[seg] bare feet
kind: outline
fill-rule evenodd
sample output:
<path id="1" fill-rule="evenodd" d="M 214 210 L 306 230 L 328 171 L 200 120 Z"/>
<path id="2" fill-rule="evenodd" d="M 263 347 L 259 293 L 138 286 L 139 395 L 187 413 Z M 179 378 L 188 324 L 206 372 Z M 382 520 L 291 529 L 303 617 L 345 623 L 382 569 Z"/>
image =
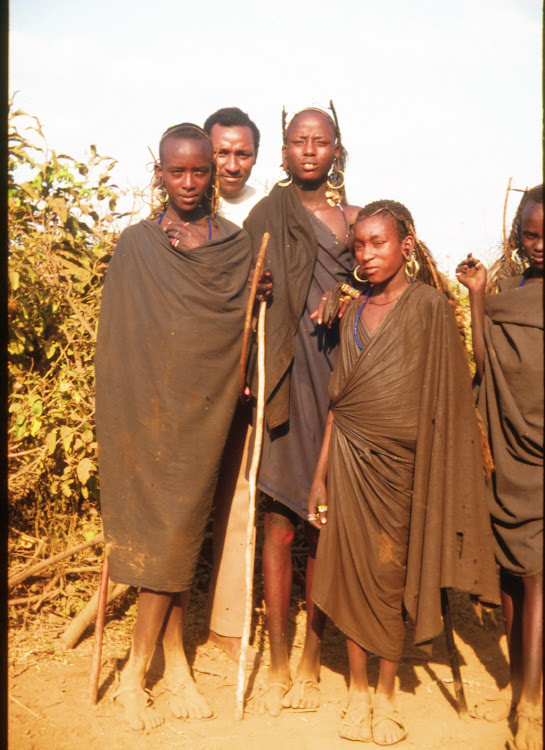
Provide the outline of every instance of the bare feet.
<path id="1" fill-rule="evenodd" d="M 164 720 L 162 716 L 152 708 L 149 693 L 138 684 L 129 682 L 125 683 L 121 682 L 119 687 L 113 695 L 113 700 L 122 706 L 125 714 L 125 718 L 131 729 L 138 731 L 149 731 L 154 728 L 160 726 Z"/>
<path id="2" fill-rule="evenodd" d="M 272 716 L 278 716 L 282 708 L 282 701 L 289 689 L 290 682 L 288 678 L 286 682 L 280 681 L 276 681 L 272 679 L 267 684 L 260 687 L 253 699 L 253 704 L 257 712 L 263 714 L 268 713 Z"/>
<path id="3" fill-rule="evenodd" d="M 220 648 L 227 656 L 238 664 L 240 658 L 241 638 L 224 636 L 218 634 L 210 629 L 208 637 L 208 642 Z M 259 665 L 260 655 L 256 649 L 249 645 L 246 654 L 246 669 L 252 669 Z"/>
<path id="4" fill-rule="evenodd" d="M 517 715 L 515 743 L 516 750 L 543 750 L 543 719 L 542 706 L 539 704 L 531 704 L 521 701 L 517 707 Z"/>
<path id="5" fill-rule="evenodd" d="M 406 738 L 407 734 L 396 707 L 394 697 L 390 698 L 384 694 L 375 694 L 373 705 L 372 726 L 372 737 L 374 742 L 378 745 L 392 745 L 401 741 Z"/>
<path id="6" fill-rule="evenodd" d="M 342 721 L 339 730 L 339 737 L 355 741 L 370 742 L 373 738 L 371 724 L 371 698 L 368 692 L 366 693 L 359 693 L 349 696 L 349 701 L 342 713 Z"/>
<path id="7" fill-rule="evenodd" d="M 190 676 L 186 676 L 183 680 L 175 682 L 167 682 L 165 679 L 165 689 L 170 693 L 169 700 L 169 706 L 173 714 L 178 718 L 206 719 L 213 716 L 213 712 L 203 695 L 199 692 L 195 683 Z"/>
<path id="8" fill-rule="evenodd" d="M 282 701 L 282 707 L 311 711 L 317 710 L 321 704 L 320 690 L 317 681 L 313 679 L 304 679 L 301 677 L 297 677 L 289 691 L 287 692 Z"/>

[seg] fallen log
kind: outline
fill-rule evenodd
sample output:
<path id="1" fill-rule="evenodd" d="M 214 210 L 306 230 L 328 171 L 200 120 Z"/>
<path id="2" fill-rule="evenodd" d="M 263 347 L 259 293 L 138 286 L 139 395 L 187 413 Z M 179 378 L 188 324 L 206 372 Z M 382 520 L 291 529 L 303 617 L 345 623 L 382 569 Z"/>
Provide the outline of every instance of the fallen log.
<path id="1" fill-rule="evenodd" d="M 97 590 L 85 607 L 70 623 L 59 638 L 62 645 L 68 649 L 73 649 L 87 628 L 95 621 L 97 614 L 99 595 L 99 590 Z M 107 598 L 107 604 L 109 604 L 129 589 L 129 586 L 124 584 L 116 584 L 110 580 L 108 583 Z"/>

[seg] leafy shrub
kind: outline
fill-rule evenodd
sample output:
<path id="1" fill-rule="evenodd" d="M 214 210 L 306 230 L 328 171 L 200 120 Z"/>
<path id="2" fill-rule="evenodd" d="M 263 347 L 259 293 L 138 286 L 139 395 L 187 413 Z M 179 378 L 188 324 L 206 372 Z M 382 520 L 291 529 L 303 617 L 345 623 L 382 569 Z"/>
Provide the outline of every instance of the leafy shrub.
<path id="1" fill-rule="evenodd" d="M 9 294 L 8 309 L 10 328 L 9 351 L 9 480 L 11 521 L 18 529 L 51 534 L 52 525 L 69 522 L 70 528 L 77 522 L 77 514 L 95 509 L 98 496 L 96 444 L 94 429 L 94 381 L 93 358 L 101 289 L 107 264 L 116 239 L 116 220 L 124 215 L 115 211 L 121 192 L 112 182 L 111 173 L 116 161 L 99 155 L 93 145 L 87 164 L 48 149 L 39 119 L 12 108 L 9 119 L 9 171 L 8 196 L 9 226 Z"/>

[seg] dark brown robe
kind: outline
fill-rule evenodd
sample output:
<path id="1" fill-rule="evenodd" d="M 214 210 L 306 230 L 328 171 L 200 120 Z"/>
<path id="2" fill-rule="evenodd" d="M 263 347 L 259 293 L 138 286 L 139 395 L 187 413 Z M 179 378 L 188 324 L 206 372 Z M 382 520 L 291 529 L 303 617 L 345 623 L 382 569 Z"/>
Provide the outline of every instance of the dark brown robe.
<path id="1" fill-rule="evenodd" d="M 274 281 L 273 300 L 266 317 L 266 389 L 268 396 L 268 427 L 265 431 L 258 480 L 258 488 L 306 519 L 307 499 L 325 428 L 329 404 L 328 386 L 337 353 L 338 331 L 317 325 L 310 317 L 317 307 L 323 294 L 337 284 L 350 280 L 354 262 L 345 240 L 337 238 L 327 226 L 302 205 L 293 188 L 276 187 L 267 198 L 255 207 L 244 226 L 250 228 L 256 248 L 265 230 L 272 232 L 267 254 L 267 265 L 272 268 Z M 273 426 L 279 418 L 282 422 Z"/>
<path id="2" fill-rule="evenodd" d="M 418 282 L 408 288 L 371 337 L 360 318 L 359 338 L 364 347 L 362 352 L 355 346 L 354 327 L 361 300 L 354 300 L 342 321 L 340 350 L 329 388 L 334 416 L 328 463 L 328 521 L 321 531 L 311 597 L 342 631 L 366 650 L 392 660 L 400 659 L 404 638 L 403 605 L 415 623 L 415 643 L 426 643 L 442 631 L 440 589 L 450 587 L 468 591 L 488 602 L 499 603 L 499 597 L 487 508 L 478 428 L 467 361 L 450 305 L 439 291 Z"/>
<path id="3" fill-rule="evenodd" d="M 488 483 L 490 512 L 494 537 L 496 558 L 501 567 L 516 575 L 530 575 L 543 570 L 543 454 L 544 404 L 543 283 L 527 283 L 521 288 L 522 276 L 504 280 L 500 285 L 500 293 L 486 297 L 485 338 L 486 347 L 484 376 L 479 393 L 479 407 L 488 427 L 489 440 L 496 469 Z"/>
<path id="4" fill-rule="evenodd" d="M 115 581 L 165 592 L 185 591 L 190 586 L 212 502 L 220 461 L 237 400 L 237 371 L 251 257 L 249 239 L 244 231 L 224 219 L 217 220 L 224 237 L 189 251 L 176 251 L 159 225 L 149 219 L 127 229 L 121 235 L 107 273 L 100 312 L 96 360 L 96 409 L 102 513 L 106 540 L 109 546 L 110 574 Z"/>

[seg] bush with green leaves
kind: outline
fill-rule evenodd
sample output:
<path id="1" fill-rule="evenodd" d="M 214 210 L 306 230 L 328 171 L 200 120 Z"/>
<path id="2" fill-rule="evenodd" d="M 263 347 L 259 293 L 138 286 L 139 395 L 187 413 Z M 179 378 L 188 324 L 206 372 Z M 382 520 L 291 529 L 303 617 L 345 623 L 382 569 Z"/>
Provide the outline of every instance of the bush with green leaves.
<path id="1" fill-rule="evenodd" d="M 39 119 L 12 108 L 9 119 L 9 183 L 8 187 L 9 239 L 8 275 L 9 279 L 9 429 L 10 509 L 12 526 L 38 535 L 60 523 L 66 532 L 77 524 L 78 515 L 96 508 L 98 493 L 96 443 L 94 428 L 94 375 L 93 360 L 101 290 L 107 264 L 116 239 L 117 202 L 122 192 L 111 182 L 115 159 L 98 155 L 95 145 L 90 147 L 90 158 L 84 163 L 48 149 Z"/>

